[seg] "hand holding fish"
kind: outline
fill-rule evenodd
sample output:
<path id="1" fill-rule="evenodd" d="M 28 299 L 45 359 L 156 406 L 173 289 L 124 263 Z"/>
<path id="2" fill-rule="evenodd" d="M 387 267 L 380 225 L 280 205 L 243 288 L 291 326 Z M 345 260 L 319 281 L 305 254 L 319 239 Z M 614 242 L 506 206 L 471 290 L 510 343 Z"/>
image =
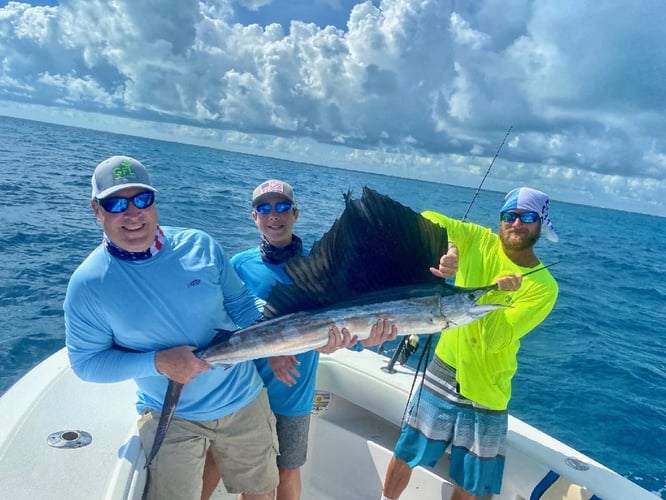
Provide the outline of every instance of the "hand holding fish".
<path id="1" fill-rule="evenodd" d="M 338 349 L 350 347 L 356 343 L 358 339 L 356 335 L 352 336 L 346 328 L 339 330 L 337 326 L 334 325 L 329 331 L 328 335 L 329 339 L 327 344 L 315 350 L 324 354 L 330 354 L 338 350 Z"/>
<path id="2" fill-rule="evenodd" d="M 192 353 L 196 348 L 192 346 L 179 346 L 155 353 L 155 364 L 157 371 L 172 380 L 182 384 L 186 384 L 192 381 L 198 373 L 209 370 L 210 364 L 198 358 Z"/>
<path id="3" fill-rule="evenodd" d="M 300 363 L 295 356 L 275 356 L 268 358 L 268 361 L 276 378 L 282 382 L 289 386 L 295 385 L 297 382 L 296 378 L 300 377 L 300 373 L 296 368 Z"/>
<path id="4" fill-rule="evenodd" d="M 434 275 L 440 278 L 447 278 L 455 276 L 458 270 L 458 250 L 455 244 L 449 242 L 447 253 L 440 258 L 439 264 L 438 268 L 431 267 L 430 272 Z"/>
<path id="5" fill-rule="evenodd" d="M 499 290 L 510 291 L 515 291 L 519 289 L 522 283 L 523 275 L 519 273 L 511 275 L 505 276 L 498 278 L 495 282 Z"/>
<path id="6" fill-rule="evenodd" d="M 384 342 L 393 340 L 397 337 L 398 331 L 397 327 L 386 318 L 380 319 L 372 326 L 370 336 L 366 339 L 361 341 L 361 345 L 365 348 L 380 345 Z"/>

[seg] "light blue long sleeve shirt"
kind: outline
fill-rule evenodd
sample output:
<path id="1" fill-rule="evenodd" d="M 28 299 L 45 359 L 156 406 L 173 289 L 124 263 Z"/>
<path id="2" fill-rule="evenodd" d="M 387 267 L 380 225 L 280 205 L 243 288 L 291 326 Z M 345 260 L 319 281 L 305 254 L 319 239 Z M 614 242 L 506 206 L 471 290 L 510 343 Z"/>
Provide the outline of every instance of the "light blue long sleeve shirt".
<path id="1" fill-rule="evenodd" d="M 267 389 L 270 405 L 274 413 L 285 416 L 301 416 L 306 415 L 312 410 L 315 390 L 316 374 L 319 357 L 319 353 L 315 351 L 310 351 L 296 355 L 300 364 L 296 367 L 300 374 L 295 385 L 289 386 L 276 378 L 266 358 L 254 360 Z M 266 300 L 271 289 L 277 281 L 290 285 L 291 281 L 284 271 L 286 263 L 274 264 L 265 262 L 261 259 L 259 248 L 255 247 L 235 255 L 231 258 L 231 262 L 240 277 L 251 292 L 260 298 Z"/>
<path id="2" fill-rule="evenodd" d="M 73 370 L 82 379 L 94 382 L 114 382 L 135 378 L 139 389 L 137 407 L 139 412 L 146 408 L 161 410 L 168 380 L 157 372 L 155 365 L 155 352 L 182 345 L 206 347 L 215 334 L 215 327 L 230 330 L 248 326 L 261 317 L 253 296 L 243 285 L 217 242 L 207 234 L 198 230 L 162 227 L 165 235 L 164 246 L 155 256 L 143 261 L 127 261 L 112 257 L 102 244 L 94 250 L 71 276 L 64 304 L 67 349 Z M 214 367 L 197 375 L 191 383 L 185 385 L 175 415 L 190 420 L 212 420 L 231 414 L 251 402 L 261 390 L 263 384 L 253 362 L 245 362 L 228 369 Z M 126 352 L 116 346 L 141 352 Z"/>

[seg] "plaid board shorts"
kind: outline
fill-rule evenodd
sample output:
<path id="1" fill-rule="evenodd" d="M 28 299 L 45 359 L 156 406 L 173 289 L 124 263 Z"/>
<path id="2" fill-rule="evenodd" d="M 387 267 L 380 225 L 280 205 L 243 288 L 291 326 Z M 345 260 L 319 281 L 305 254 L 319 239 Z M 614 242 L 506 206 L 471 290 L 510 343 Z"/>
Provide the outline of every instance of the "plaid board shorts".
<path id="1" fill-rule="evenodd" d="M 406 462 L 411 468 L 421 465 L 434 466 L 451 444 L 450 478 L 465 490 L 477 496 L 500 493 L 505 459 L 508 422 L 508 411 L 491 410 L 472 402 L 458 393 L 454 369 L 435 357 L 426 371 L 422 385 L 413 395 L 408 407 L 407 416 L 394 452 L 396 457 Z"/>

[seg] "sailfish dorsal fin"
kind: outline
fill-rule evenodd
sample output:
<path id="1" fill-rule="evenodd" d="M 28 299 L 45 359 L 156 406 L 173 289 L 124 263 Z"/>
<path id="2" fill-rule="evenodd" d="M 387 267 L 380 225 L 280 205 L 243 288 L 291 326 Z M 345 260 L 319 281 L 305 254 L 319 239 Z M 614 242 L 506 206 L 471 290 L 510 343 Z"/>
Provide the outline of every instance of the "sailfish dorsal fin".
<path id="1" fill-rule="evenodd" d="M 429 272 L 429 267 L 437 267 L 440 257 L 448 251 L 448 242 L 446 229 L 426 219 L 413 210 L 365 186 L 360 199 L 353 199 L 350 192 L 344 195 L 346 208 L 321 239 L 315 242 L 309 255 L 294 257 L 286 264 L 285 271 L 294 284 L 287 285 L 278 283 L 271 289 L 264 310 L 264 317 L 271 318 L 294 312 L 322 308 L 335 304 L 352 300 L 360 295 L 396 287 L 425 284 L 440 281 Z"/>

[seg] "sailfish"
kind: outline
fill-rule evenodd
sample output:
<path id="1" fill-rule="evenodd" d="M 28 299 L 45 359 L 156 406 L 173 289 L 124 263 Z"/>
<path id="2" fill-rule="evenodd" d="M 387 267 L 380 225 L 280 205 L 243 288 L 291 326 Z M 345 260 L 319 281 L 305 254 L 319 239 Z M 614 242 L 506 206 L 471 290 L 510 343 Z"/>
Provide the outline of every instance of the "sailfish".
<path id="1" fill-rule="evenodd" d="M 328 341 L 328 331 L 332 325 L 347 329 L 362 340 L 368 337 L 372 325 L 379 318 L 387 318 L 399 328 L 399 335 L 430 334 L 471 323 L 504 306 L 497 304 L 478 304 L 479 299 L 498 286 L 466 288 L 449 285 L 429 271 L 429 267 L 437 267 L 441 256 L 448 252 L 447 229 L 430 221 L 408 207 L 365 186 L 361 198 L 355 200 L 349 191 L 344 195 L 345 209 L 329 230 L 315 243 L 308 256 L 296 256 L 287 262 L 285 270 L 293 284 L 276 283 L 272 288 L 263 309 L 264 320 L 249 327 L 232 332 L 220 330 L 209 346 L 195 351 L 195 355 L 213 365 L 229 366 L 240 362 L 272 356 L 297 354 L 324 346 Z M 168 386 L 154 442 L 146 462 L 146 468 L 155 456 L 166 434 L 184 385 L 170 380 Z"/>

